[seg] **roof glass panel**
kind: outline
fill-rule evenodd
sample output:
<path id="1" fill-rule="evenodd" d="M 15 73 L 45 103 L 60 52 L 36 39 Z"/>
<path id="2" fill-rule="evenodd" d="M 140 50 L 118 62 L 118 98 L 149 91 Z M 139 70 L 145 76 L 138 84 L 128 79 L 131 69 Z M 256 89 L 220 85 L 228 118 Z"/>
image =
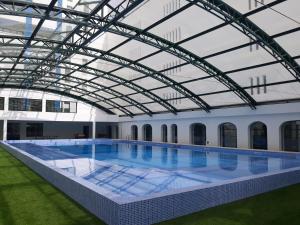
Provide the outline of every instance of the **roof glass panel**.
<path id="1" fill-rule="evenodd" d="M 299 2 L 296 0 L 292 0 L 290 1 L 286 1 L 279 4 L 261 12 L 250 16 L 249 19 L 250 19 L 257 25 L 266 32 L 270 35 L 272 35 L 283 31 L 292 29 L 296 27 L 299 27 L 300 18 L 299 11 Z M 273 21 L 277 21 L 276 22 L 270 23 L 270 19 L 271 17 Z"/>
<path id="2" fill-rule="evenodd" d="M 163 0 L 159 1 L 146 1 L 140 8 L 129 15 L 121 22 L 144 29 L 168 15 L 173 11 L 173 7 L 175 7 L 175 3 L 171 1 L 167 0 Z M 181 0 L 179 4 L 176 7 L 180 8 L 187 4 L 187 1 L 183 0 Z M 161 9 L 157 12 L 153 14 L 153 9 L 156 9 Z M 143 15 L 142 19 L 138 19 L 136 18 L 141 18 L 141 15 Z M 164 13 L 164 6 L 165 8 L 165 16 Z"/>
<path id="3" fill-rule="evenodd" d="M 145 77 L 145 78 L 137 80 L 132 81 L 133 83 L 146 89 L 150 89 L 157 88 L 165 86 L 165 84 L 157 80 L 150 77 Z"/>
<path id="4" fill-rule="evenodd" d="M 200 94 L 214 92 L 225 90 L 228 90 L 228 88 L 213 78 L 209 78 L 209 79 L 195 81 L 183 84 L 184 86 L 190 90 L 194 90 L 192 91 L 196 94 Z"/>
<path id="5" fill-rule="evenodd" d="M 144 103 L 153 101 L 153 100 L 142 93 L 137 93 L 128 95 L 127 96 L 136 101 L 140 103 Z"/>
<path id="6" fill-rule="evenodd" d="M 127 80 L 131 80 L 139 78 L 146 76 L 145 75 L 137 71 L 133 70 L 129 68 L 122 68 L 120 69 L 119 69 L 115 71 L 113 71 L 113 75 L 114 75 L 123 79 Z"/>
<path id="7" fill-rule="evenodd" d="M 131 106 L 127 107 L 123 107 L 128 110 L 134 114 L 143 114 L 144 112 L 138 108 L 134 106 Z"/>
<path id="8" fill-rule="evenodd" d="M 211 106 L 215 106 L 230 105 L 240 104 L 244 103 L 237 95 L 231 92 L 226 92 L 228 93 L 214 94 L 203 96 L 202 95 L 202 99 L 209 103 Z"/>
<path id="9" fill-rule="evenodd" d="M 280 85 L 268 86 L 265 92 L 263 88 L 260 88 L 260 94 L 256 94 L 258 93 L 258 90 L 256 90 L 256 93 L 254 97 L 255 97 L 256 101 L 261 102 L 278 100 L 295 99 L 299 98 L 300 96 L 300 83 L 298 83 L 294 82 L 296 83 L 282 84 Z"/>
<path id="10" fill-rule="evenodd" d="M 229 75 L 232 79 L 242 86 L 251 86 L 251 81 L 255 86 L 258 78 L 260 81 L 260 83 L 263 83 L 265 78 L 266 79 L 266 83 L 275 82 L 280 82 L 282 81 L 294 79 L 294 77 L 289 74 L 286 70 L 281 64 L 277 63 L 272 65 L 256 68 L 251 69 L 230 74 Z"/>
<path id="11" fill-rule="evenodd" d="M 300 49 L 297 44 L 298 43 L 293 40 L 300 40 L 300 31 L 287 35 L 285 35 L 275 39 L 291 56 L 299 56 L 300 54 Z M 299 25 L 300 27 L 300 24 Z"/>
<path id="12" fill-rule="evenodd" d="M 150 46 L 150 45 L 139 42 L 139 41 L 132 40 L 127 43 L 121 46 L 112 52 L 113 53 L 124 57 L 132 60 L 136 60 L 141 58 L 154 52 L 157 51 L 157 48 Z"/>
<path id="13" fill-rule="evenodd" d="M 273 57 L 267 52 L 260 47 L 259 46 L 257 51 L 256 46 L 252 46 L 252 51 L 249 46 L 235 51 L 234 51 L 214 57 L 208 59 L 208 61 L 218 68 L 223 71 L 228 71 L 233 70 L 239 68 L 246 67 L 263 63 L 268 62 L 274 61 L 274 57 Z"/>
<path id="14" fill-rule="evenodd" d="M 226 26 L 221 28 L 214 31 L 208 33 L 185 43 L 181 44 L 181 46 L 196 54 L 200 56 L 204 56 L 224 50 L 243 44 L 249 42 L 249 38 L 244 35 L 239 31 L 235 28 L 229 25 Z M 210 46 L 209 48 L 206 46 Z"/>
<path id="15" fill-rule="evenodd" d="M 214 16 L 208 12 L 198 7 L 190 7 L 185 10 L 167 20 L 150 30 L 149 32 L 153 33 L 170 41 L 175 43 L 183 40 L 206 30 L 210 28 L 220 24 L 222 20 Z M 166 3 L 175 4 L 181 1 L 166 1 Z M 166 5 L 162 8 L 164 9 L 162 13 L 166 14 Z M 197 25 L 196 27 L 192 21 L 197 21 Z M 205 17 L 205 20 L 201 19 Z M 173 12 L 173 7 L 172 10 Z"/>
<path id="16" fill-rule="evenodd" d="M 147 103 L 149 104 L 144 104 L 144 106 L 151 110 L 153 112 L 166 112 L 167 110 L 161 105 L 157 103 Z"/>
<path id="17" fill-rule="evenodd" d="M 300 51 L 299 38 L 300 16 L 297 9 L 299 4 L 298 0 L 280 1 L 269 0 L 259 1 L 249 1 L 223 0 L 194 2 L 182 0 L 143 1 L 127 12 L 127 7 L 136 1 L 125 1 L 122 7 L 116 8 L 122 1 L 112 0 L 106 2 L 90 0 L 56 2 L 57 9 L 50 6 L 51 0 L 35 1 L 4 1 L 0 13 L 0 76 L 3 86 L 10 85 L 64 92 L 67 95 L 85 98 L 88 103 L 97 103 L 106 102 L 104 107 L 121 115 L 147 113 L 146 107 L 155 112 L 162 112 L 203 108 L 206 103 L 211 106 L 219 107 L 246 103 L 253 107 L 256 101 L 264 102 L 299 98 L 299 83 L 294 80 L 300 76 Z M 249 20 L 231 19 L 236 15 L 245 14 Z M 99 23 L 99 17 L 106 17 L 105 22 Z M 221 5 L 230 10 L 220 11 Z M 228 24 L 224 24 L 225 17 L 229 19 Z M 110 23 L 115 16 L 120 18 Z M 92 15 L 94 20 L 86 20 Z M 44 13 L 49 12 L 49 16 Z"/>

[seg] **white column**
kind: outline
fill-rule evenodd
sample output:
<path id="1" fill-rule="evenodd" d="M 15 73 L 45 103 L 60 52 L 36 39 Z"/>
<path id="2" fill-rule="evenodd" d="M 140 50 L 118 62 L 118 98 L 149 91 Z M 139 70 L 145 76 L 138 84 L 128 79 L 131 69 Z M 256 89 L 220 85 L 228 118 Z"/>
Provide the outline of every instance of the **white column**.
<path id="1" fill-rule="evenodd" d="M 6 141 L 7 139 L 7 119 L 4 119 L 3 122 L 3 141 Z"/>
<path id="2" fill-rule="evenodd" d="M 93 121 L 92 128 L 92 138 L 95 139 L 96 137 L 96 121 Z"/>

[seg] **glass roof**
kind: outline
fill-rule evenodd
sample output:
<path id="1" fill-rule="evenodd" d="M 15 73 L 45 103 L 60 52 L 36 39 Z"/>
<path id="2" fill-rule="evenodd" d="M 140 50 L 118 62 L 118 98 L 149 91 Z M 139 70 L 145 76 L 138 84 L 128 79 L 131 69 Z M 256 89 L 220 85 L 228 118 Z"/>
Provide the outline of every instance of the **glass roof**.
<path id="1" fill-rule="evenodd" d="M 110 113 L 122 116 L 130 116 L 168 112 L 175 113 L 190 110 L 204 110 L 208 112 L 215 108 L 247 105 L 253 109 L 262 104 L 276 103 L 300 99 L 300 41 L 300 18 L 298 0 L 198 0 L 101 0 L 19 0 L 5 1 L 0 0 L 0 77 L 1 87 L 42 90 L 69 96 L 96 106 Z"/>

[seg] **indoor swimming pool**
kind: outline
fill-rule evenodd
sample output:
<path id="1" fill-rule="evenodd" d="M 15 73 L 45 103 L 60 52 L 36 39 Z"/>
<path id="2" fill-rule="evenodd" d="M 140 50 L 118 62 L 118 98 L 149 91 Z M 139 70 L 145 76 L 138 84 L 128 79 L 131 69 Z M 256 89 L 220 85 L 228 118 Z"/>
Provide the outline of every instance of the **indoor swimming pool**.
<path id="1" fill-rule="evenodd" d="M 300 154 L 296 153 L 250 150 L 224 148 L 135 141 L 97 139 L 71 140 L 50 140 L 10 141 L 3 143 L 11 153 L 21 160 L 54 185 L 109 224 L 150 224 L 190 213 L 214 206 L 251 196 L 295 183 L 300 181 Z"/>
<path id="2" fill-rule="evenodd" d="M 295 167 L 300 167 L 300 159 L 297 154 L 284 154 L 259 151 L 239 150 L 220 148 L 194 147 L 190 150 L 188 146 L 183 147 L 179 146 L 157 145 L 131 143 L 127 142 L 95 143 L 91 142 L 82 144 L 73 145 L 59 144 L 47 146 L 40 146 L 30 143 L 16 143 L 12 145 L 47 162 L 51 165 L 64 170 L 74 175 L 82 178 L 100 187 L 111 196 L 118 197 L 126 197 L 147 196 L 154 193 L 165 192 L 184 188 L 221 182 L 227 180 L 259 174 L 278 171 Z"/>

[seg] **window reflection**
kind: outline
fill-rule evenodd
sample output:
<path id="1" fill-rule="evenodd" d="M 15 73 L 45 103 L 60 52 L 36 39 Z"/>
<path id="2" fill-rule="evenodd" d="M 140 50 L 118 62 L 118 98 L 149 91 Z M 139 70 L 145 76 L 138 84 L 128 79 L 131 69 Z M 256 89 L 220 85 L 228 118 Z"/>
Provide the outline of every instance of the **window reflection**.
<path id="1" fill-rule="evenodd" d="M 178 163 L 178 150 L 176 149 L 171 149 L 171 160 L 173 165 L 177 165 Z"/>
<path id="2" fill-rule="evenodd" d="M 131 145 L 131 157 L 132 159 L 136 159 L 138 154 L 138 146 L 136 145 Z"/>
<path id="3" fill-rule="evenodd" d="M 238 161 L 238 156 L 236 154 L 224 153 L 220 153 L 219 156 L 219 165 L 221 169 L 229 171 L 233 171 L 237 169 Z"/>
<path id="4" fill-rule="evenodd" d="M 161 156 L 162 154 L 161 160 L 163 164 L 167 164 L 168 158 L 168 148 L 162 148 L 161 151 Z"/>
<path id="5" fill-rule="evenodd" d="M 251 156 L 250 158 L 249 156 L 249 169 L 252 174 L 259 174 L 263 173 L 268 172 L 268 158 L 266 157 Z"/>
<path id="6" fill-rule="evenodd" d="M 152 157 L 152 146 L 143 146 L 142 155 L 142 159 L 145 161 L 151 161 Z"/>
<path id="7" fill-rule="evenodd" d="M 196 151 L 192 151 L 191 154 L 191 166 L 194 167 L 198 168 L 202 167 L 206 167 L 207 165 L 207 161 L 206 152 Z"/>

